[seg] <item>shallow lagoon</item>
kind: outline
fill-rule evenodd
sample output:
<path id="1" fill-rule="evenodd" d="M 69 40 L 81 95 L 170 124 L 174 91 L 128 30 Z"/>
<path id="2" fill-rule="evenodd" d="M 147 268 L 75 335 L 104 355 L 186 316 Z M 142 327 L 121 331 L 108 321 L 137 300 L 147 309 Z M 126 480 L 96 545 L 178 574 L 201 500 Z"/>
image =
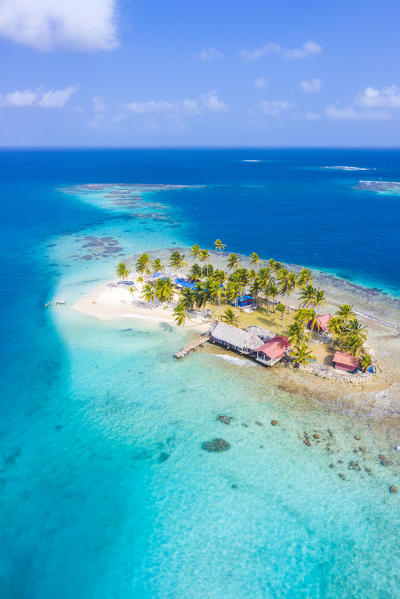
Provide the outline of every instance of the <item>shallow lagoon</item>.
<path id="1" fill-rule="evenodd" d="M 194 224 L 184 218 L 184 191 L 154 194 L 171 206 L 168 212 L 178 227 L 156 220 L 145 222 L 82 203 L 80 199 L 54 190 L 65 185 L 63 166 L 45 187 L 42 182 L 31 185 L 28 197 L 35 207 L 30 224 L 17 236 L 32 210 L 11 209 L 6 238 L 8 288 L 2 294 L 7 319 L 2 332 L 2 358 L 7 369 L 2 388 L 2 434 L 1 583 L 6 597 L 52 598 L 107 597 L 158 598 L 283 597 L 396 597 L 399 589 L 398 496 L 388 493 L 389 484 L 398 484 L 399 458 L 384 436 L 369 429 L 368 424 L 333 412 L 309 399 L 280 391 L 269 381 L 268 372 L 198 351 L 180 363 L 171 357 L 188 333 L 140 321 L 98 322 L 72 311 L 73 300 L 112 274 L 114 258 L 106 255 L 97 260 L 69 259 L 73 252 L 86 252 L 77 241 L 86 235 L 115 237 L 126 254 L 153 248 L 188 244 Z M 214 454 L 201 450 L 202 442 L 221 437 L 231 444 L 229 451 Z M 43 305 L 50 298 L 63 296 L 68 305 L 45 312 Z M 303 442 L 305 431 L 321 435 L 308 448 Z M 22 190 L 9 182 L 10 198 L 17 202 Z M 235 418 L 229 426 L 216 420 L 221 413 Z M 383 468 L 377 456 L 385 452 L 392 465 Z M 85 183 L 100 174 L 87 169 Z M 348 470 L 350 462 L 357 462 L 361 470 Z M 353 453 L 362 444 L 366 453 Z M 279 421 L 277 428 L 270 425 L 272 418 Z"/>

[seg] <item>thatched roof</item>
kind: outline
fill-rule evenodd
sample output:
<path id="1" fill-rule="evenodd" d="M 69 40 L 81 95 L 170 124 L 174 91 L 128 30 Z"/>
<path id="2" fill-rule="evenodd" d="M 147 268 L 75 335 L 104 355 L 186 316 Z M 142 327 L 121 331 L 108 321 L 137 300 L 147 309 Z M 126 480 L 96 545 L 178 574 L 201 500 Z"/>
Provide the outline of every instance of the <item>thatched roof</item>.
<path id="1" fill-rule="evenodd" d="M 271 339 L 275 336 L 275 333 L 273 332 L 258 326 L 248 326 L 246 330 L 252 334 L 257 336 L 263 340 L 265 342 Z"/>
<path id="2" fill-rule="evenodd" d="M 225 323 L 219 322 L 211 333 L 211 338 L 220 343 L 225 343 L 242 350 L 253 350 L 262 345 L 262 340 L 257 336 L 252 333 Z"/>

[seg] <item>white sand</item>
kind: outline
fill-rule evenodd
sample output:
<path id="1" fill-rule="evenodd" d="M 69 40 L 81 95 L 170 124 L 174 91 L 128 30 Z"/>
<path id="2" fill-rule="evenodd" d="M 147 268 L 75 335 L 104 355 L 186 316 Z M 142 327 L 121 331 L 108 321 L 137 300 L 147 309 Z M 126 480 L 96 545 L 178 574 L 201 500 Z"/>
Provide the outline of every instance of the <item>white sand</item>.
<path id="1" fill-rule="evenodd" d="M 177 304 L 178 294 L 174 294 L 174 300 L 167 305 L 161 303 L 156 299 L 151 302 L 146 302 L 141 298 L 143 284 L 135 280 L 133 294 L 129 290 L 129 286 L 118 281 L 114 281 L 103 285 L 95 289 L 85 296 L 78 300 L 74 307 L 78 311 L 87 315 L 95 317 L 101 320 L 111 320 L 125 318 L 136 318 L 147 319 L 158 322 L 168 322 L 175 325 L 175 321 L 173 311 Z M 198 315 L 187 319 L 184 327 L 200 331 L 208 329 L 208 323 L 202 316 Z"/>

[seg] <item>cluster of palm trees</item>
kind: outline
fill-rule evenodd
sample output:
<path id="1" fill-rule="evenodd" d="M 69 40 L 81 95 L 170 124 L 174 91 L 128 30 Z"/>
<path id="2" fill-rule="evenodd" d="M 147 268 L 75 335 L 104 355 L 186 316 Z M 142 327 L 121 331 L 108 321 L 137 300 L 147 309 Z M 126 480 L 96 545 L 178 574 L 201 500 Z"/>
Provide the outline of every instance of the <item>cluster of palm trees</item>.
<path id="1" fill-rule="evenodd" d="M 326 303 L 324 291 L 313 287 L 310 269 L 304 268 L 298 272 L 292 271 L 274 259 L 262 260 L 256 252 L 250 253 L 249 260 L 251 268 L 245 268 L 241 263 L 237 254 L 232 253 L 226 257 L 226 271 L 212 265 L 210 252 L 196 244 L 190 248 L 190 256 L 196 260 L 189 270 L 189 278 L 196 283 L 195 288 L 182 288 L 179 301 L 173 312 L 177 325 L 184 325 L 190 311 L 196 308 L 203 308 L 208 304 L 216 305 L 219 319 L 234 326 L 239 326 L 238 302 L 240 297 L 247 291 L 252 294 L 257 304 L 266 306 L 266 314 L 277 311 L 281 314 L 283 331 L 285 327 L 285 315 L 291 312 L 290 300 L 297 290 L 300 301 L 294 319 L 288 330 L 288 336 L 294 351 L 295 363 L 304 364 L 313 359 L 310 349 L 312 331 L 316 325 L 320 310 Z M 365 330 L 357 320 L 351 306 L 343 304 L 329 323 L 329 331 L 338 347 L 351 354 L 361 356 L 362 367 L 367 368 L 372 361 L 363 347 L 366 337 Z M 170 302 L 174 295 L 174 285 L 170 278 L 166 276 L 144 284 L 141 297 L 148 303 L 156 298 L 161 302 Z M 159 257 L 151 260 L 148 254 L 144 253 L 137 259 L 135 267 L 143 282 L 143 275 L 160 273 L 165 269 Z M 170 255 L 169 266 L 179 271 L 188 266 L 183 253 L 175 249 Z M 117 268 L 118 275 L 123 279 L 127 278 L 130 272 L 125 263 L 120 263 Z M 226 245 L 218 238 L 214 244 L 217 254 L 222 257 Z M 229 304 L 233 307 L 221 308 L 225 304 Z"/>
<path id="2" fill-rule="evenodd" d="M 342 304 L 328 323 L 328 328 L 332 338 L 332 346 L 334 343 L 342 350 L 351 355 L 359 357 L 361 369 L 365 371 L 372 363 L 372 359 L 365 346 L 366 336 L 366 328 L 361 325 L 357 319 L 352 306 L 348 304 Z"/>

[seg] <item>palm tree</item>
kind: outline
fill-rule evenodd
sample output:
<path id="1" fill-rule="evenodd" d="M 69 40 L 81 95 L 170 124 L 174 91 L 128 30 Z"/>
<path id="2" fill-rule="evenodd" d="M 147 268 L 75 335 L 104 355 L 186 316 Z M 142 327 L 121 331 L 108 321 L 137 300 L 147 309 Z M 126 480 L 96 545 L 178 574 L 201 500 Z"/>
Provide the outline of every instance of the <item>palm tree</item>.
<path id="1" fill-rule="evenodd" d="M 296 322 L 300 323 L 303 327 L 308 325 L 310 329 L 309 334 L 309 344 L 311 341 L 311 335 L 316 323 L 317 315 L 313 308 L 302 308 L 297 311 L 295 318 Z"/>
<path id="2" fill-rule="evenodd" d="M 291 294 L 296 288 L 297 278 L 295 272 L 290 272 L 285 269 L 283 269 L 279 272 L 278 277 L 280 284 L 280 293 L 286 296 L 285 308 L 288 309 L 288 314 L 290 311 L 290 306 L 288 306 L 289 298 Z"/>
<path id="3" fill-rule="evenodd" d="M 239 321 L 239 317 L 231 308 L 227 308 L 222 316 L 222 320 L 228 324 L 238 327 Z"/>
<path id="4" fill-rule="evenodd" d="M 253 252 L 250 256 L 250 262 L 253 267 L 258 269 L 260 265 L 261 261 L 257 253 L 255 252 Z"/>
<path id="5" fill-rule="evenodd" d="M 200 258 L 199 256 L 200 262 L 207 262 L 207 271 L 206 269 L 207 275 L 206 274 L 207 278 L 209 275 L 208 268 L 209 254 L 208 250 L 204 249 L 203 248 L 200 252 Z"/>
<path id="6" fill-rule="evenodd" d="M 185 255 L 180 253 L 177 249 L 171 254 L 169 262 L 172 267 L 177 269 L 180 270 L 185 266 L 187 266 L 187 264 L 184 259 L 185 259 Z"/>
<path id="7" fill-rule="evenodd" d="M 152 264 L 152 269 L 154 273 L 157 273 L 163 271 L 164 267 L 164 266 L 159 258 L 158 258 L 154 260 Z"/>
<path id="8" fill-rule="evenodd" d="M 151 302 L 154 300 L 155 296 L 153 289 L 153 287 L 149 284 L 147 284 L 143 287 L 142 292 L 142 297 L 145 301 L 150 303 Z"/>
<path id="9" fill-rule="evenodd" d="M 176 323 L 179 327 L 185 324 L 186 318 L 188 318 L 188 315 L 184 306 L 181 302 L 174 308 L 173 312 Z"/>
<path id="10" fill-rule="evenodd" d="M 277 285 L 275 283 L 274 279 L 271 278 L 265 290 L 265 293 L 267 297 L 272 297 L 273 305 L 273 310 L 275 313 L 277 297 L 279 292 Z"/>
<path id="11" fill-rule="evenodd" d="M 199 245 L 197 244 L 196 244 L 192 246 L 191 251 L 191 256 L 196 257 L 194 258 L 200 259 L 200 254 L 201 250 Z"/>
<path id="12" fill-rule="evenodd" d="M 315 288 L 310 284 L 308 284 L 304 287 L 303 287 L 299 295 L 299 299 L 303 301 L 300 302 L 300 307 L 302 308 L 315 305 L 314 304 L 315 296 Z"/>
<path id="13" fill-rule="evenodd" d="M 317 289 L 316 291 L 315 289 L 314 300 L 313 304 L 318 314 L 319 308 L 327 304 L 327 302 L 324 295 L 324 291 L 322 290 Z"/>
<path id="14" fill-rule="evenodd" d="M 127 267 L 126 263 L 122 262 L 120 263 L 119 263 L 116 270 L 119 277 L 123 280 L 127 278 L 130 273 L 129 269 Z"/>
<path id="15" fill-rule="evenodd" d="M 221 305 L 221 301 L 224 295 L 224 290 L 219 281 L 214 278 L 210 278 L 207 283 L 208 283 L 208 292 L 210 300 L 213 301 L 217 300 L 219 307 L 220 318 L 222 318 Z"/>
<path id="16" fill-rule="evenodd" d="M 370 366 L 371 366 L 373 361 L 371 356 L 368 353 L 364 352 L 363 353 L 360 360 L 360 366 L 364 373 Z"/>
<path id="17" fill-rule="evenodd" d="M 297 286 L 298 288 L 302 288 L 306 286 L 307 285 L 311 285 L 312 283 L 311 271 L 307 268 L 303 268 L 298 275 L 297 280 Z"/>
<path id="18" fill-rule="evenodd" d="M 226 289 L 226 296 L 228 301 L 230 302 L 234 302 L 235 309 L 237 312 L 238 302 L 238 298 L 242 295 L 243 291 L 243 287 L 240 282 L 236 281 L 229 281 L 227 286 Z"/>
<path id="19" fill-rule="evenodd" d="M 144 252 L 138 259 L 136 263 L 136 271 L 143 275 L 144 274 L 148 275 L 150 272 L 150 268 L 151 262 L 148 254 Z"/>
<path id="20" fill-rule="evenodd" d="M 237 270 L 239 267 L 239 262 L 237 254 L 231 253 L 233 254 L 230 254 L 227 260 L 227 265 L 230 270 Z"/>
<path id="21" fill-rule="evenodd" d="M 334 341 L 337 340 L 343 336 L 344 328 L 345 324 L 342 318 L 338 316 L 333 316 L 328 323 L 328 330 L 332 338 L 331 347 L 333 350 Z"/>
<path id="22" fill-rule="evenodd" d="M 214 246 L 216 250 L 216 251 L 222 253 L 226 248 L 227 247 L 226 244 L 222 243 L 223 242 L 219 239 L 218 239 L 214 242 Z"/>
<path id="23" fill-rule="evenodd" d="M 343 340 L 343 347 L 345 351 L 354 356 L 356 356 L 360 353 L 363 348 L 364 343 L 362 338 L 361 338 L 356 334 L 348 334 Z"/>
<path id="24" fill-rule="evenodd" d="M 192 281 L 198 281 L 201 279 L 202 275 L 202 271 L 200 266 L 196 263 L 190 268 L 189 275 Z"/>
<path id="25" fill-rule="evenodd" d="M 199 308 L 203 307 L 206 303 L 208 299 L 208 287 L 206 282 L 201 282 L 196 285 L 196 289 L 194 291 L 195 305 Z"/>
<path id="26" fill-rule="evenodd" d="M 155 284 L 154 289 L 154 293 L 159 301 L 168 303 L 172 299 L 173 295 L 173 289 L 171 280 L 168 278 L 163 279 L 158 279 Z"/>
<path id="27" fill-rule="evenodd" d="M 288 337 L 291 343 L 292 344 L 297 346 L 298 345 L 304 342 L 304 326 L 299 322 L 295 322 L 290 325 L 288 329 Z"/>
<path id="28" fill-rule="evenodd" d="M 218 281 L 218 282 L 220 285 L 224 283 L 226 279 L 226 274 L 223 270 L 219 269 L 216 269 L 213 274 L 213 278 Z"/>
<path id="29" fill-rule="evenodd" d="M 362 325 L 359 322 L 356 318 L 354 318 L 348 322 L 346 328 L 347 331 L 353 334 L 357 335 L 364 340 L 366 339 L 366 328 Z"/>
<path id="30" fill-rule="evenodd" d="M 336 315 L 343 319 L 346 323 L 350 319 L 355 317 L 355 314 L 353 310 L 353 306 L 348 304 L 341 304 L 336 312 Z"/>
<path id="31" fill-rule="evenodd" d="M 276 310 L 281 313 L 282 319 L 282 328 L 284 331 L 284 316 L 286 308 L 285 308 L 284 304 L 280 303 L 276 306 Z"/>
<path id="32" fill-rule="evenodd" d="M 135 289 L 135 287 L 131 285 L 128 290 L 131 295 L 134 293 Z"/>
<path id="33" fill-rule="evenodd" d="M 305 343 L 301 343 L 295 346 L 295 352 L 293 355 L 294 363 L 303 365 L 304 364 L 308 364 L 311 360 L 315 359 L 315 357 L 308 348 L 306 344 Z"/>
<path id="34" fill-rule="evenodd" d="M 195 293 L 192 289 L 188 288 L 183 288 L 180 297 L 179 305 L 180 304 L 186 309 L 184 310 L 190 311 L 192 310 L 195 303 Z"/>

